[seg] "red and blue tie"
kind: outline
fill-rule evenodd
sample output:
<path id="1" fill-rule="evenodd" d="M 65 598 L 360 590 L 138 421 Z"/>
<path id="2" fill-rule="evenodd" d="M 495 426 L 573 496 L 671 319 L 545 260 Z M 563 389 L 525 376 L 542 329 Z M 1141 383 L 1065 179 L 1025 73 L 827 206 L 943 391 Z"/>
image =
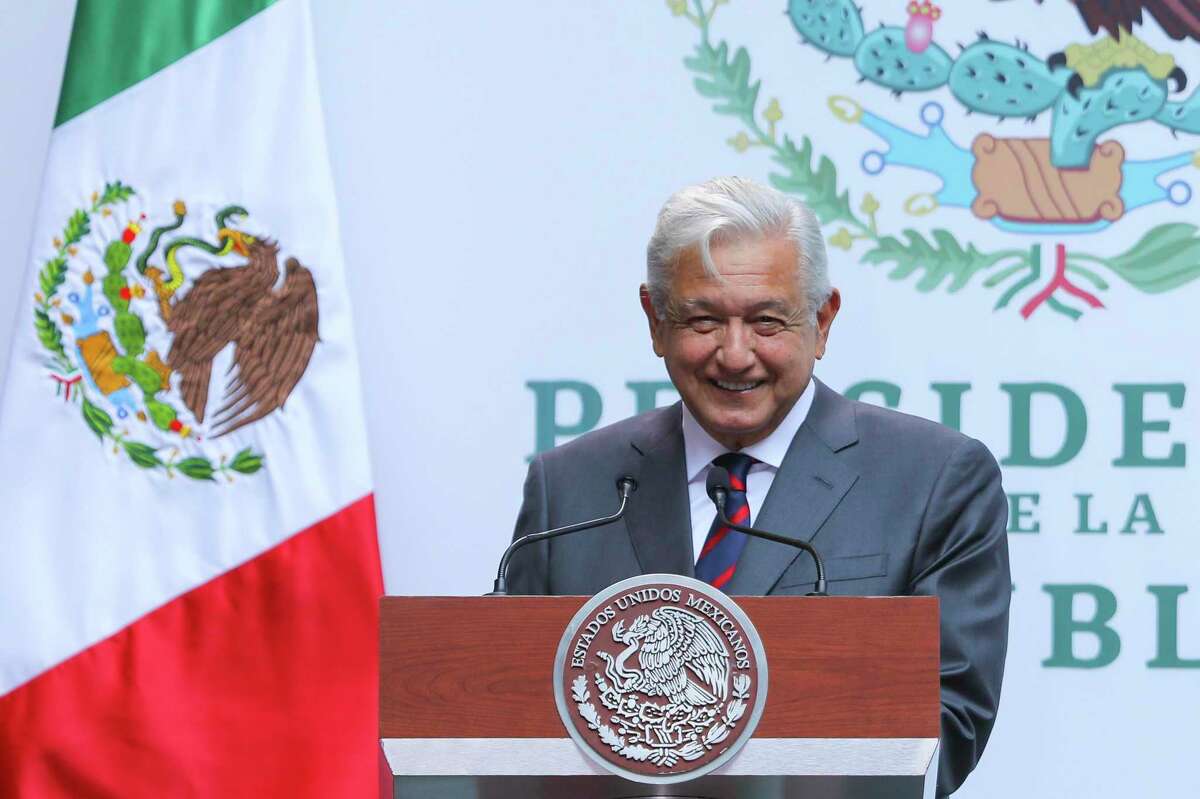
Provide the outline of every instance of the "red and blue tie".
<path id="1" fill-rule="evenodd" d="M 722 524 L 718 515 L 714 520 L 697 560 L 695 568 L 696 577 L 720 589 L 728 583 L 736 571 L 738 558 L 745 544 L 747 536 Z M 732 452 L 721 455 L 713 461 L 714 465 L 728 470 L 731 490 L 728 495 L 725 507 L 726 516 L 735 524 L 747 526 L 750 520 L 750 509 L 746 493 L 747 475 L 755 459 L 745 454 Z"/>

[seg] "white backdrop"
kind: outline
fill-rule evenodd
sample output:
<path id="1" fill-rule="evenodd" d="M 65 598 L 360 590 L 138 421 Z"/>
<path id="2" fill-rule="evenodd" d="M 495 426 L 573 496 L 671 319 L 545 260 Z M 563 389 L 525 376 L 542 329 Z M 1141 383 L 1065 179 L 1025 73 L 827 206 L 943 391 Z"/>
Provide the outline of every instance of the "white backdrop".
<path id="1" fill-rule="evenodd" d="M 524 470 L 538 431 L 534 382 L 577 381 L 593 388 L 603 402 L 602 424 L 635 412 L 630 382 L 666 379 L 649 346 L 636 296 L 655 210 L 672 190 L 712 175 L 736 173 L 763 180 L 776 168 L 765 146 L 741 152 L 727 141 L 745 127 L 698 93 L 683 62 L 699 41 L 698 29 L 658 1 L 602 3 L 393 3 L 313 2 L 320 76 L 358 333 L 388 591 L 411 594 L 484 592 L 517 510 Z M 901 409 L 938 419 L 940 405 L 930 383 L 967 383 L 961 426 L 1004 458 L 1012 454 L 1010 397 L 1000 384 L 1044 382 L 1067 387 L 1086 409 L 1086 435 L 1078 455 L 1055 467 L 1005 466 L 1005 488 L 1030 515 L 1010 537 L 1014 578 L 1011 646 L 1000 718 L 986 755 L 961 797 L 1188 796 L 1200 794 L 1192 726 L 1200 711 L 1200 670 L 1148 667 L 1165 635 L 1176 634 L 1180 658 L 1200 658 L 1200 521 L 1192 466 L 1117 467 L 1130 426 L 1114 384 L 1184 384 L 1182 408 L 1172 408 L 1162 392 L 1146 395 L 1144 418 L 1169 422 L 1169 430 L 1144 433 L 1146 455 L 1163 458 L 1175 441 L 1187 448 L 1196 441 L 1197 282 L 1152 295 L 1093 265 L 1109 288 L 1103 292 L 1077 272 L 1070 276 L 1107 306 L 1094 310 L 1066 294 L 1056 298 L 1085 312 L 1077 321 L 1042 304 L 1027 320 L 1018 311 L 1049 281 L 1054 245 L 1107 257 L 1125 251 L 1156 223 L 1197 221 L 1196 205 L 1160 204 L 1130 212 L 1102 234 L 1003 233 L 964 210 L 943 208 L 923 219 L 902 212 L 904 198 L 940 187 L 934 175 L 890 167 L 875 178 L 863 173 L 858 159 L 887 145 L 863 127 L 840 124 L 825 105 L 829 95 L 847 95 L 895 125 L 923 134 L 918 109 L 930 99 L 944 107 L 947 134 L 966 147 L 975 134 L 1047 136 L 1050 114 L 1031 124 L 967 115 L 946 89 L 894 99 L 881 87 L 857 84 L 854 64 L 805 47 L 778 4 L 742 0 L 718 8 L 709 36 L 747 49 L 760 90 L 757 120 L 774 97 L 783 108 L 778 133 L 813 136 L 817 153 L 830 156 L 856 214 L 867 191 L 879 200 L 879 231 L 944 228 L 984 252 L 1043 244 L 1041 278 L 993 311 L 1009 282 L 986 288 L 983 272 L 959 292 L 915 290 L 919 276 L 890 280 L 891 266 L 860 263 L 869 241 L 829 252 L 844 304 L 818 375 L 839 390 L 868 379 L 898 385 Z M 29 7 L 6 3 L 0 48 L 5 75 L 0 102 L 15 123 L 0 130 L 6 187 L 0 206 L 15 232 L 8 285 L 17 284 L 69 27 L 69 1 Z M 1023 40 L 1038 58 L 1090 37 L 1071 7 L 1014 2 L 950 3 L 934 34 L 953 56 L 983 28 L 1000 41 Z M 1118 656 L 1098 669 L 1078 667 L 1100 653 L 1096 636 L 1082 631 L 1071 640 L 1074 668 L 1042 665 L 1055 652 L 1055 597 L 1082 583 L 1117 600 L 1110 627 L 1121 641 Z M 1115 130 L 1132 161 L 1196 151 L 1200 138 L 1144 123 Z M 1065 438 L 1064 414 L 1054 398 L 1033 402 L 1033 452 L 1050 455 Z M 1176 58 L 1200 85 L 1197 45 L 1172 43 L 1148 25 L 1143 38 Z M 1190 586 L 1168 626 L 1148 586 Z M 904 2 L 870 3 L 866 26 L 905 24 Z M 1161 534 L 1145 521 L 1120 534 L 1139 493 L 1149 496 Z M 1080 494 L 1090 494 L 1090 526 L 1108 521 L 1108 533 L 1078 533 Z M 556 417 L 568 427 L 582 412 L 577 396 L 565 390 Z M 14 289 L 0 293 L 0 330 L 8 330 Z M 1074 604 L 1075 619 L 1091 619 L 1097 609 L 1089 594 Z M 1162 178 L 1196 183 L 1194 166 Z M 1060 651 L 1070 623 L 1057 619 Z M 17 335 L 28 335 L 29 320 L 14 320 Z"/>

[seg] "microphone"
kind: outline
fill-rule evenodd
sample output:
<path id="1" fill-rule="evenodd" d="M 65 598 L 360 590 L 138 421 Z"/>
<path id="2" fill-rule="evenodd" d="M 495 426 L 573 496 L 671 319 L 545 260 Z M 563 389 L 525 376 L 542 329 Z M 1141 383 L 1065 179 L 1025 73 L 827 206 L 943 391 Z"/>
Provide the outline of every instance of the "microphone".
<path id="1" fill-rule="evenodd" d="M 493 591 L 484 596 L 507 596 L 506 578 L 510 559 L 517 550 L 529 544 L 548 539 L 601 526 L 621 519 L 627 509 L 630 496 L 637 490 L 637 482 L 631 477 L 627 475 L 619 478 L 616 483 L 620 499 L 620 504 L 616 512 L 608 516 L 522 536 L 513 541 L 506 549 L 502 556 L 498 569 Z"/>
<path id="2" fill-rule="evenodd" d="M 760 530 L 735 524 L 726 517 L 725 506 L 730 490 L 730 477 L 727 469 L 713 465 L 709 471 L 706 483 L 707 494 L 716 506 L 721 523 L 731 529 L 752 536 L 802 549 L 810 555 L 815 563 L 817 576 L 814 590 L 808 596 L 827 596 L 825 570 L 823 561 L 816 549 L 807 542 Z"/>

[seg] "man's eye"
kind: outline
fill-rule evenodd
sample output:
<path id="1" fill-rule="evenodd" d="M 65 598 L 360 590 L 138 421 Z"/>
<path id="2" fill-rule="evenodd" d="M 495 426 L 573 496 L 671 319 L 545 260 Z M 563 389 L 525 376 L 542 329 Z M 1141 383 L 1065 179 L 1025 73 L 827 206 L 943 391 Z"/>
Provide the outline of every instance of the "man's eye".
<path id="1" fill-rule="evenodd" d="M 710 332 L 716 329 L 719 325 L 719 320 L 713 317 L 703 316 L 699 317 L 693 317 L 688 320 L 689 327 L 698 332 Z"/>
<path id="2" fill-rule="evenodd" d="M 752 323 L 756 331 L 760 334 L 770 335 L 783 329 L 784 325 L 782 320 L 770 317 L 760 317 L 753 320 Z"/>

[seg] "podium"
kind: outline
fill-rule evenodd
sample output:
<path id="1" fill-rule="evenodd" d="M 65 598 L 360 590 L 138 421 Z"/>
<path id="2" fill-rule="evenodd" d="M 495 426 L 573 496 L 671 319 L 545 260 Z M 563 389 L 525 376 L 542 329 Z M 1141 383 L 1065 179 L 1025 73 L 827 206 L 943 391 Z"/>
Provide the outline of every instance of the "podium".
<path id="1" fill-rule="evenodd" d="M 940 723 L 938 599 L 930 597 L 734 597 L 759 632 L 771 670 L 765 706 L 754 735 L 734 758 L 706 776 L 670 785 L 645 785 L 607 773 L 582 753 L 568 734 L 556 710 L 551 672 L 563 631 L 588 597 L 392 597 L 381 599 L 379 724 L 382 796 L 429 799 L 545 798 L 600 799 L 647 797 L 874 799 L 934 796 Z"/>

